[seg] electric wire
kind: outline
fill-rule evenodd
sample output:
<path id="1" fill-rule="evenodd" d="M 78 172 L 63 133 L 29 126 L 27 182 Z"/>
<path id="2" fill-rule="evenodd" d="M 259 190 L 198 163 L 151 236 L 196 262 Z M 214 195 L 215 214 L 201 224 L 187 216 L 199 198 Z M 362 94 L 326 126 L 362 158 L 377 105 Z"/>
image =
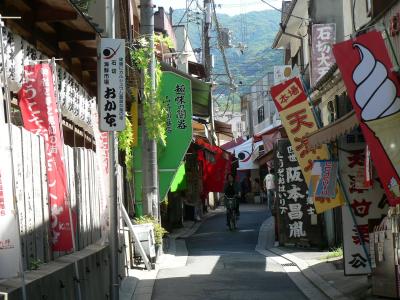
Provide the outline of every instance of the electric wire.
<path id="1" fill-rule="evenodd" d="M 220 25 L 217 17 L 214 0 L 212 0 L 212 5 L 215 22 L 217 31 L 218 39 L 218 43 L 220 52 L 221 52 L 224 64 L 225 70 L 230 81 L 232 87 L 234 87 L 234 81 L 229 68 L 227 59 L 225 54 L 224 47 L 222 41 Z"/>

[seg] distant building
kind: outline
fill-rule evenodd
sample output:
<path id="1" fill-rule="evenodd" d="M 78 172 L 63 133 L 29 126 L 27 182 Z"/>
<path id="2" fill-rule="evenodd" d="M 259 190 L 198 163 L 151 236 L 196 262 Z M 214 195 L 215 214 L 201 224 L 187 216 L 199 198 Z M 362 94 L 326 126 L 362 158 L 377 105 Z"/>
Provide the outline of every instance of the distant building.
<path id="1" fill-rule="evenodd" d="M 241 96 L 241 107 L 242 121 L 246 124 L 242 127 L 245 127 L 244 132 L 250 136 L 259 133 L 269 126 L 276 124 L 279 119 L 279 115 L 274 104 L 269 91 L 270 87 L 274 85 L 274 72 L 268 72 L 265 76 L 261 78 L 251 86 L 251 93 Z"/>

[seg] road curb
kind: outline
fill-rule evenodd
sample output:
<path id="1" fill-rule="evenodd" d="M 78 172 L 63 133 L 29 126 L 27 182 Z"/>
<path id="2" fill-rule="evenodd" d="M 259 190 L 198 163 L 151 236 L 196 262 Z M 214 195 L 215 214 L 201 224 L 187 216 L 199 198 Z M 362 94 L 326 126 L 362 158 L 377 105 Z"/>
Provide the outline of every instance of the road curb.
<path id="1" fill-rule="evenodd" d="M 278 248 L 272 248 L 267 250 L 276 255 L 278 255 L 284 258 L 297 266 L 297 267 L 306 278 L 317 288 L 325 295 L 330 299 L 350 300 L 344 294 L 335 288 L 328 282 L 324 279 L 309 266 L 307 262 L 289 253 L 285 252 Z"/>

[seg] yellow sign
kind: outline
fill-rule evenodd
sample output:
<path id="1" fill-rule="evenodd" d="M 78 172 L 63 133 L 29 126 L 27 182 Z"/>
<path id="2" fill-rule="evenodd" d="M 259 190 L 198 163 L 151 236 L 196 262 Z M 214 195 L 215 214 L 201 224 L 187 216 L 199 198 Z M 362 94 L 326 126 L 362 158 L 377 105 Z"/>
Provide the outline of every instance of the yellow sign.
<path id="1" fill-rule="evenodd" d="M 312 166 L 314 160 L 324 160 L 329 159 L 329 153 L 326 145 L 313 149 L 310 148 L 308 140 L 306 136 L 318 129 L 314 116 L 306 100 L 295 105 L 280 111 L 282 123 L 286 130 L 289 139 L 291 143 L 302 171 L 304 177 L 307 183 L 310 183 Z M 343 205 L 344 198 L 337 184 L 337 191 L 335 199 L 323 198 L 314 197 L 314 202 L 315 208 L 317 213 L 321 213 L 332 208 Z"/>
<path id="2" fill-rule="evenodd" d="M 135 147 L 138 145 L 138 98 L 137 100 L 138 93 L 138 89 L 136 88 L 132 88 L 131 91 L 132 100 L 131 111 L 131 119 L 132 131 L 133 139 L 132 146 Z"/>

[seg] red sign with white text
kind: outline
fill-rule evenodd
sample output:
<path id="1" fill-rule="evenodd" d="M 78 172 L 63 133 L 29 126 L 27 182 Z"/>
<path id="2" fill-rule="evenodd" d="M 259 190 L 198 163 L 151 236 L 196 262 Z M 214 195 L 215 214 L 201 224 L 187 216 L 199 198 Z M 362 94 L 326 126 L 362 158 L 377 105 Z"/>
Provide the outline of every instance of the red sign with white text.
<path id="1" fill-rule="evenodd" d="M 25 75 L 24 79 L 24 83 L 19 93 L 19 103 L 25 128 L 33 133 L 41 135 L 45 141 L 46 163 L 48 183 L 49 200 L 51 209 L 51 221 L 52 247 L 53 251 L 69 251 L 73 249 L 70 219 L 68 205 L 66 197 L 67 188 L 66 183 L 66 173 L 63 158 L 63 148 L 59 124 L 59 118 L 54 89 L 52 70 L 48 64 L 38 64 L 34 65 L 24 66 Z"/>
<path id="2" fill-rule="evenodd" d="M 361 35 L 355 39 L 347 41 L 334 45 L 333 51 L 353 106 L 360 122 L 360 126 L 371 153 L 372 160 L 386 192 L 390 205 L 400 204 L 400 136 L 397 132 L 400 127 L 400 99 L 399 82 L 392 70 L 392 63 L 388 54 L 386 46 L 380 32 L 373 31 L 369 33 Z"/>

